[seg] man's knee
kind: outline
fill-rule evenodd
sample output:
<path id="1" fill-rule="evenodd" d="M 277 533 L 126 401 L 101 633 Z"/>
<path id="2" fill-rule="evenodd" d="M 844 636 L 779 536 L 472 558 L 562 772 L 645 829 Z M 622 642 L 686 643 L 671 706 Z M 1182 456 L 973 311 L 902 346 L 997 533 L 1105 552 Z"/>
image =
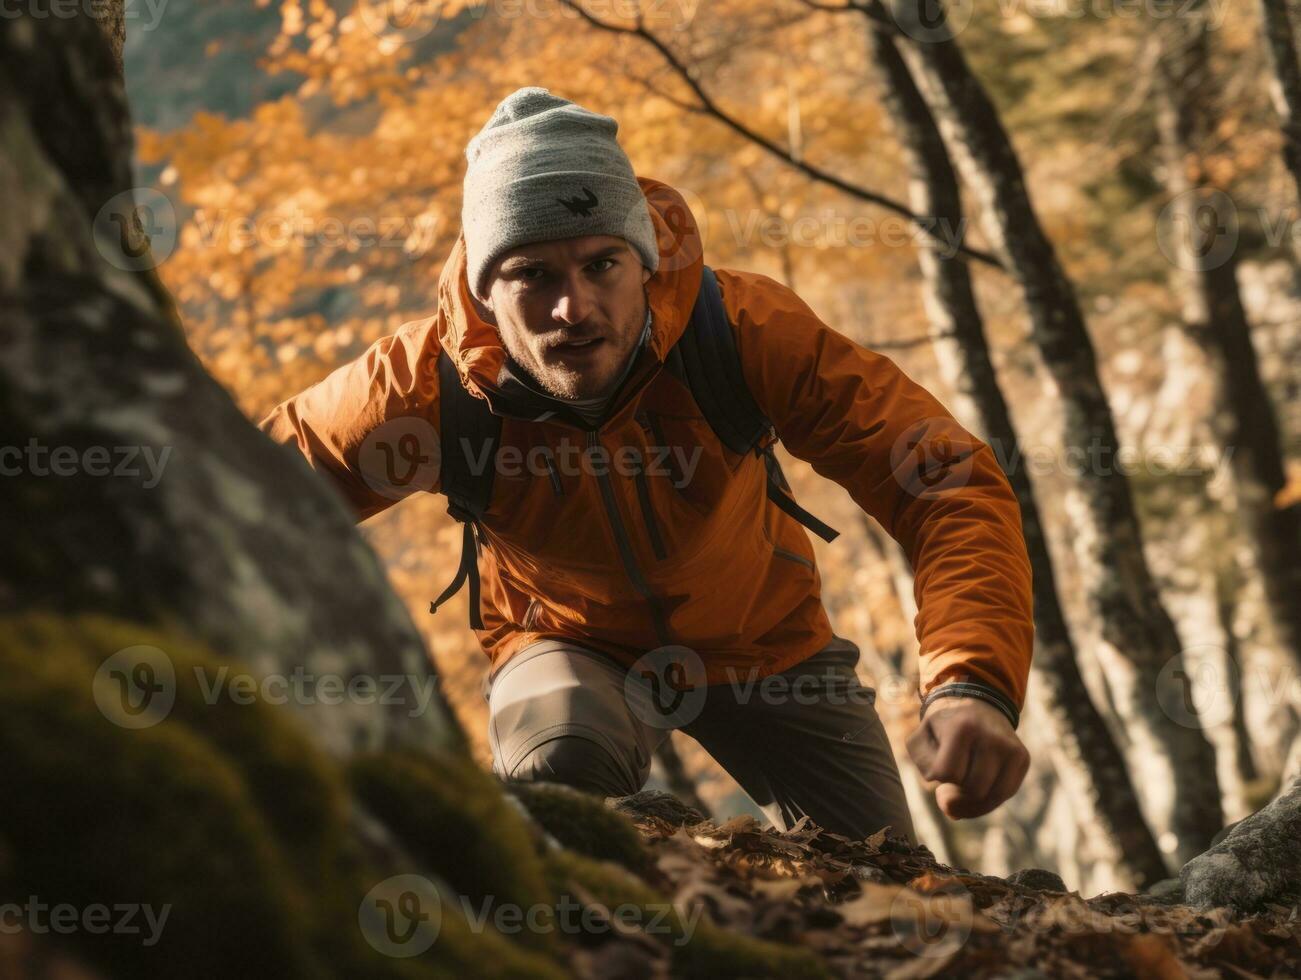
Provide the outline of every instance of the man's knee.
<path id="1" fill-rule="evenodd" d="M 542 743 L 531 750 L 517 763 L 507 778 L 517 782 L 549 782 L 558 783 L 603 796 L 620 796 L 633 794 L 641 788 L 629 762 L 618 758 L 606 747 L 594 739 L 579 735 L 562 735 Z"/>

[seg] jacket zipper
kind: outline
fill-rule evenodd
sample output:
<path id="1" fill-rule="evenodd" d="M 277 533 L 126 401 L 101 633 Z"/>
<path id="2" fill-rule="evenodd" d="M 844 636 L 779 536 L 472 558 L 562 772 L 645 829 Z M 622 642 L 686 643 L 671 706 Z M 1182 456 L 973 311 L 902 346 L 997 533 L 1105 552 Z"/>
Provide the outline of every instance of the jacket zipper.
<path id="1" fill-rule="evenodd" d="M 668 448 L 658 414 L 648 410 L 643 414 L 658 448 L 667 453 L 666 462 L 669 470 L 669 483 L 681 494 L 684 481 L 680 480 L 677 470 L 677 464 L 672 454 L 667 452 Z"/>
<path id="2" fill-rule="evenodd" d="M 643 518 L 649 535 L 656 558 L 661 561 L 666 560 L 667 554 L 654 513 L 650 497 L 650 493 L 643 460 L 639 452 L 636 457 L 636 471 L 634 477 Z"/>
<path id="3" fill-rule="evenodd" d="M 637 563 L 625 526 L 619 513 L 617 503 L 611 482 L 608 467 L 603 467 L 597 478 L 604 507 L 614 535 L 626 573 L 634 587 L 648 603 L 655 629 L 660 645 L 665 646 L 670 645 L 672 641 L 658 597 L 650 587 Z M 601 444 L 596 430 L 588 430 L 588 449 L 599 448 Z"/>

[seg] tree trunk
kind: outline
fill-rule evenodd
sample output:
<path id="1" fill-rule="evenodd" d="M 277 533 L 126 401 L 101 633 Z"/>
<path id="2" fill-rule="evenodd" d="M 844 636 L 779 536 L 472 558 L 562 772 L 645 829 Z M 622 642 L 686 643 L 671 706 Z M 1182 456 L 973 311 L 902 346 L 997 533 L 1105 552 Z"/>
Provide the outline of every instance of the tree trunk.
<path id="1" fill-rule="evenodd" d="M 12 206 L 0 212 L 0 411 L 0 440 L 8 473 L 0 483 L 0 530 L 7 545 L 0 567 L 0 612 L 42 609 L 58 614 L 98 613 L 183 631 L 221 656 L 242 664 L 303 715 L 317 742 L 337 752 L 407 741 L 433 747 L 459 744 L 461 738 L 436 684 L 423 643 L 345 507 L 294 452 L 274 445 L 244 418 L 226 392 L 205 372 L 174 325 L 151 266 L 166 255 L 139 245 L 131 232 L 143 218 L 130 184 L 131 133 L 120 72 L 94 18 L 0 18 L 0 112 L 3 147 L 0 186 Z M 147 221 L 156 221 L 164 204 L 157 195 Z"/>
<path id="2" fill-rule="evenodd" d="M 108 40 L 112 57 L 120 77 L 123 73 L 123 52 L 126 34 L 125 21 L 125 0 L 98 0 L 98 3 L 91 7 L 92 16 L 98 21 Z"/>
<path id="3" fill-rule="evenodd" d="M 1224 574 L 1218 574 L 1215 582 L 1216 614 L 1225 638 L 1225 648 L 1227 693 L 1232 707 L 1230 722 L 1233 750 L 1232 767 L 1244 787 L 1254 782 L 1259 775 L 1252 752 L 1253 741 L 1247 722 L 1242 686 L 1243 659 L 1240 644 L 1234 629 L 1233 616 L 1234 598 L 1237 591 Z"/>
<path id="4" fill-rule="evenodd" d="M 1283 159 L 1301 196 L 1301 66 L 1298 62 L 1293 25 L 1286 0 L 1260 0 L 1262 27 L 1273 73 L 1270 95 L 1280 120 L 1283 137 Z"/>
<path id="5" fill-rule="evenodd" d="M 1162 176 L 1170 198 L 1165 238 L 1188 333 L 1205 348 L 1218 373 L 1217 408 L 1221 411 L 1226 449 L 1230 449 L 1235 501 L 1247 540 L 1254 551 L 1272 621 L 1280 644 L 1293 667 L 1301 666 L 1301 526 L 1301 502 L 1279 507 L 1275 502 L 1287 482 L 1279 423 L 1262 378 L 1237 280 L 1236 240 L 1232 236 L 1232 201 L 1210 179 L 1201 159 L 1215 126 L 1214 107 L 1217 94 L 1209 64 L 1207 11 L 1201 5 L 1163 25 L 1162 50 L 1155 89 L 1157 126 L 1164 163 Z M 1297 153 L 1287 127 L 1289 155 Z"/>
<path id="6" fill-rule="evenodd" d="M 941 6 L 918 0 L 896 0 L 894 19 L 901 27 L 899 50 L 939 124 L 947 144 L 980 202 L 985 232 L 1005 268 L 1021 288 L 1032 325 L 1031 335 L 1056 386 L 1062 409 L 1064 448 L 1089 453 L 1090 465 L 1072 481 L 1070 509 L 1076 523 L 1072 536 L 1091 610 L 1100 633 L 1099 652 L 1124 730 L 1146 808 L 1157 826 L 1170 829 L 1177 858 L 1182 860 L 1202 851 L 1223 823 L 1212 748 L 1201 729 L 1172 718 L 1190 704 L 1188 678 L 1180 668 L 1180 642 L 1148 568 L 1128 480 L 1115 466 L 1119 438 L 1099 377 L 1095 355 L 1075 294 L 1034 211 L 1018 159 L 993 103 L 948 33 Z"/>
<path id="7" fill-rule="evenodd" d="M 1007 466 L 1007 476 L 1019 500 L 1026 543 L 1033 571 L 1036 644 L 1030 694 L 1052 726 L 1055 769 L 1071 796 L 1080 824 L 1101 830 L 1099 859 L 1114 866 L 1118 875 L 1142 885 L 1166 877 L 1166 868 L 1156 841 L 1144 819 L 1122 755 L 1089 695 L 1079 669 L 1076 651 L 1058 598 L 1050 553 L 1028 473 L 1019 466 Z M 942 254 L 931 239 L 919 247 L 926 307 L 942 368 L 964 403 L 958 415 L 978 422 L 982 438 L 1003 449 L 1000 459 L 1019 459 L 1019 441 L 995 373 L 966 262 L 959 256 Z M 890 34 L 882 27 L 869 27 L 870 53 L 883 81 L 882 98 L 907 157 L 911 174 L 910 207 L 952 234 L 961 229 L 963 217 L 958 183 L 940 132 Z"/>

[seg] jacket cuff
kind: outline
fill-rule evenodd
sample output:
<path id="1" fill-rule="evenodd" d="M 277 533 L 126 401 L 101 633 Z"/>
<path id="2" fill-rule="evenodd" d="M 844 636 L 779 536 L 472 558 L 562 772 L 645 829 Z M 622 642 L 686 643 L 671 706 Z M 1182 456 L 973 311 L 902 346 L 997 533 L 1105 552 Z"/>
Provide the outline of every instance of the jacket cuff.
<path id="1" fill-rule="evenodd" d="M 923 717 L 930 704 L 943 697 L 967 697 L 982 700 L 995 706 L 1006 716 L 1014 730 L 1019 726 L 1019 711 L 1016 705 L 1004 694 L 991 686 L 977 682 L 965 681 L 955 681 L 943 684 L 929 692 L 922 700 L 920 706 L 919 717 Z"/>

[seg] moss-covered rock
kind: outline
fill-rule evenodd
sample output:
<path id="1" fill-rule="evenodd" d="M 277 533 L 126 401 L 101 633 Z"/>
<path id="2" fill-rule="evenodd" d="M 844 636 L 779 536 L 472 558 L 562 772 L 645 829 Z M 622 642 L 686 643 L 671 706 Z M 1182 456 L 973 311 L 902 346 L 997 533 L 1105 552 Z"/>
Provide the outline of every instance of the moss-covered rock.
<path id="1" fill-rule="evenodd" d="M 608 804 L 616 811 L 634 820 L 654 820 L 673 827 L 691 826 L 702 822 L 707 818 L 700 810 L 683 802 L 670 793 L 654 790 L 642 790 L 635 794 L 611 799 Z"/>
<path id="2" fill-rule="evenodd" d="M 360 756 L 349 762 L 348 775 L 357 798 L 399 837 L 415 858 L 445 879 L 458 898 L 476 907 L 511 905 L 525 908 L 550 902 L 541 861 L 530 827 L 503 796 L 501 785 L 467 759 L 444 752 L 421 753 L 404 751 Z M 550 949 L 554 941 L 550 935 L 524 932 L 520 934 L 524 943 Z"/>
<path id="3" fill-rule="evenodd" d="M 610 929 L 569 928 L 563 911 L 629 910 L 640 929 L 663 946 L 663 961 L 675 977 L 822 977 L 817 958 L 805 951 L 725 932 L 693 911 L 679 911 L 634 872 L 653 872 L 648 850 L 631 822 L 595 799 L 559 786 L 516 787 L 520 807 L 493 777 L 452 751 L 398 750 L 340 761 L 322 752 L 296 713 L 217 689 L 217 679 L 241 671 L 171 629 L 100 618 L 32 614 L 0 621 L 0 840 L 0 903 L 37 896 L 44 905 L 149 907 L 154 918 L 136 912 L 135 931 L 47 933 L 41 948 L 65 949 L 108 980 L 142 977 L 415 980 L 485 975 L 528 979 L 567 977 L 579 949 L 591 952 L 614 938 Z M 422 910 L 437 914 L 435 936 L 409 959 L 377 936 L 375 909 L 391 917 L 407 876 L 424 887 Z M 643 941 L 623 948 L 633 958 L 660 955 Z M 530 817 L 571 850 L 552 850 Z M 158 700 L 126 698 L 128 680 Z"/>
<path id="4" fill-rule="evenodd" d="M 642 911 L 635 919 L 644 925 L 644 931 L 671 950 L 671 973 L 676 978 L 825 978 L 831 976 L 811 952 L 725 931 L 702 916 L 687 915 L 626 870 L 613 863 L 598 861 L 563 850 L 547 855 L 547 872 L 556 895 L 573 898 L 585 904 L 596 902 L 608 910 L 634 905 Z"/>
<path id="5" fill-rule="evenodd" d="M 445 904 L 438 938 L 428 957 L 437 964 L 439 975 L 454 980 L 466 980 L 473 977 L 490 976 L 497 980 L 563 980 L 570 975 L 556 960 L 540 951 L 524 948 L 531 943 L 537 945 L 538 937 L 549 946 L 559 937 L 553 932 L 535 932 L 525 929 L 507 938 L 491 928 L 469 922 L 458 908 Z M 340 978 L 369 975 L 340 972 Z M 543 902 L 550 908 L 549 900 Z"/>
<path id="6" fill-rule="evenodd" d="M 427 980 L 471 976 L 491 962 L 495 975 L 524 977 L 564 976 L 552 960 L 468 922 L 456 903 L 443 907 L 436 942 L 418 957 L 403 959 L 373 948 L 358 920 L 364 897 L 374 885 L 394 875 L 439 869 L 388 866 L 363 849 L 355 832 L 347 778 L 337 762 L 317 749 L 295 715 L 276 706 L 213 695 L 212 678 L 240 668 L 207 655 L 183 637 L 151 627 L 105 619 L 31 615 L 0 622 L 0 794 L 0 840 L 6 860 L 0 879 L 0 901 L 66 903 L 81 911 L 95 905 L 148 907 L 154 919 L 135 912 L 136 932 L 75 930 L 45 936 L 111 978 L 150 976 Z M 397 757 L 394 772 L 412 766 L 419 786 L 443 777 L 469 812 L 489 821 L 477 829 L 485 843 L 495 831 L 514 842 L 506 858 L 522 897 L 548 899 L 540 865 L 521 818 L 497 791 L 495 811 L 484 793 L 471 799 L 476 777 L 458 760 L 444 760 L 440 770 Z M 135 658 L 148 665 L 160 708 L 148 716 L 118 708 L 116 686 Z M 446 826 L 442 852 L 457 853 L 456 826 Z M 119 650 L 137 648 L 125 662 L 105 662 Z M 487 857 L 473 867 L 488 875 Z"/>
<path id="7" fill-rule="evenodd" d="M 105 653 L 137 646 L 153 646 L 163 651 L 175 669 L 176 698 L 165 720 L 193 729 L 237 763 L 254 803 L 267 820 L 277 840 L 305 872 L 323 869 L 322 857 L 337 854 L 347 833 L 347 784 L 336 763 L 311 742 L 298 717 L 257 697 L 232 696 L 231 685 L 235 679 L 254 676 L 238 663 L 217 660 L 177 630 L 164 634 L 152 628 L 99 617 L 85 617 L 58 624 L 77 639 L 77 647 L 97 669 Z"/>
<path id="8" fill-rule="evenodd" d="M 533 818 L 565 847 L 593 858 L 611 861 L 642 877 L 652 874 L 652 860 L 638 831 L 626 817 L 608 808 L 600 798 L 561 784 L 533 783 L 510 784 L 509 789 L 523 804 Z"/>
<path id="9" fill-rule="evenodd" d="M 0 770 L 0 833 L 13 848 L 12 884 L 18 897 L 36 896 L 45 905 L 68 903 L 80 911 L 96 905 L 149 907 L 162 924 L 151 927 L 138 910 L 134 921 L 99 936 L 82 929 L 67 933 L 67 942 L 110 973 L 126 976 L 252 977 L 326 977 L 325 965 L 305 937 L 313 933 L 306 894 L 298 887 L 239 766 L 189 726 L 168 720 L 137 729 L 121 728 L 102 714 L 94 697 L 95 672 L 86 642 L 98 625 L 89 621 L 71 626 L 54 619 L 29 619 L 0 628 L 0 749 L 6 763 Z M 105 639 L 109 651 L 118 638 Z"/>

